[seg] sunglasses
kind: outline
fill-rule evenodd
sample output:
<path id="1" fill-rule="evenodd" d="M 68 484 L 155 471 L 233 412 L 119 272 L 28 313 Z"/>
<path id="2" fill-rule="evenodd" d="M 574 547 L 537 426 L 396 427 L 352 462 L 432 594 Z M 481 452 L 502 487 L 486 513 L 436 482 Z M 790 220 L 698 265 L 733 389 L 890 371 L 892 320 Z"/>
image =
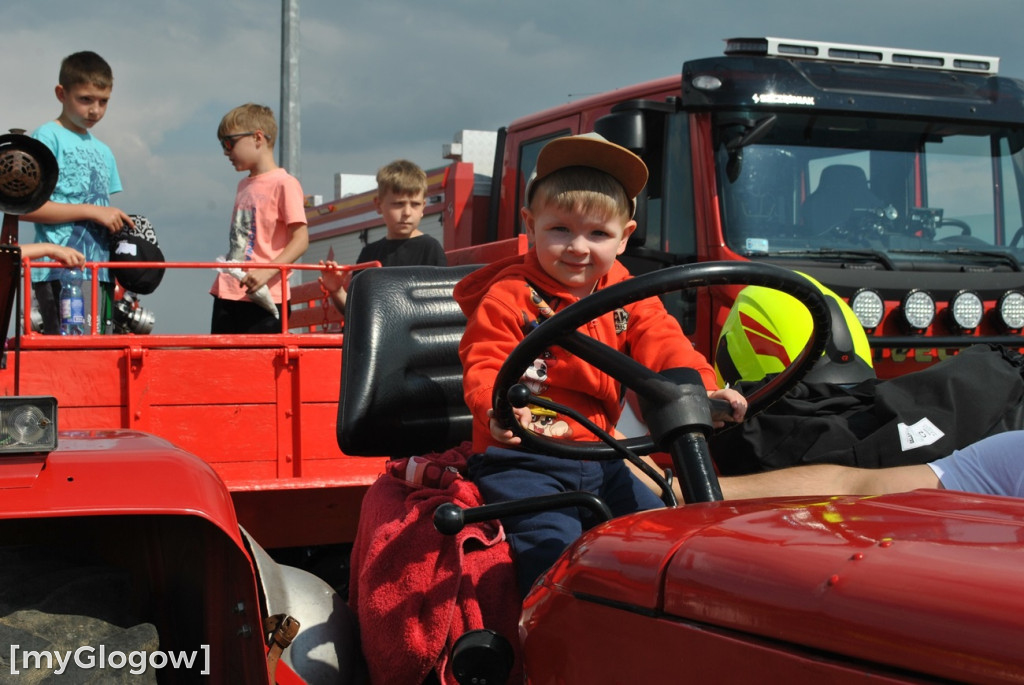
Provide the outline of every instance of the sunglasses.
<path id="1" fill-rule="evenodd" d="M 259 131 L 251 131 L 247 132 L 227 135 L 219 138 L 222 147 L 225 152 L 231 152 L 239 139 L 254 135 Z"/>

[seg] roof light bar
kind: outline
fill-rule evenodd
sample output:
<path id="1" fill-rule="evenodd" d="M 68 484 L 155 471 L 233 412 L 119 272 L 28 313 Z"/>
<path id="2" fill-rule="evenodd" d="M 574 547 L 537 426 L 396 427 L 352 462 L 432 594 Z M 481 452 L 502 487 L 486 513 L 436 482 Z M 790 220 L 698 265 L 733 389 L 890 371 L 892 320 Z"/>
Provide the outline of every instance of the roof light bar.
<path id="1" fill-rule="evenodd" d="M 726 41 L 725 55 L 745 55 L 808 58 L 835 61 L 878 64 L 990 74 L 997 74 L 999 65 L 999 57 L 900 49 L 861 45 L 765 37 L 761 38 L 733 38 Z"/>

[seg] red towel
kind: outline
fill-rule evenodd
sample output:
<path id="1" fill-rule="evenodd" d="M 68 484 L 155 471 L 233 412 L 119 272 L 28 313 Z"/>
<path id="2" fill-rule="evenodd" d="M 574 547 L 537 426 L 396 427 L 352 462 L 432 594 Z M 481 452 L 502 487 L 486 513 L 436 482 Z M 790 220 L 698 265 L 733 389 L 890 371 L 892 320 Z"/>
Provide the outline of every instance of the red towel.
<path id="1" fill-rule="evenodd" d="M 471 450 L 468 442 L 445 452 L 388 462 L 387 472 L 370 487 L 364 499 L 351 559 L 350 604 L 358 616 L 363 651 L 373 684 L 421 683 L 432 669 L 444 685 L 455 684 L 449 657 L 455 641 L 466 631 L 486 627 L 508 638 L 516 653 L 516 665 L 510 681 L 522 681 L 521 658 L 518 642 L 518 619 L 521 606 L 509 548 L 499 521 L 469 524 L 457 536 L 445 536 L 435 530 L 432 519 L 435 508 L 448 501 L 466 508 L 483 503 L 476 486 L 461 475 Z"/>

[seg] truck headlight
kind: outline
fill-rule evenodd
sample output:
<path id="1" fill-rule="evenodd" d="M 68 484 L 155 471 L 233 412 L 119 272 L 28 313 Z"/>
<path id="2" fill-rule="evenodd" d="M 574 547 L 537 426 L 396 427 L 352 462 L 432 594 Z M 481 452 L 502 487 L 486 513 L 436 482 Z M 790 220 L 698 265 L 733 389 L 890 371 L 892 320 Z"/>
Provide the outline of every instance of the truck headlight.
<path id="1" fill-rule="evenodd" d="M 54 397 L 39 396 L 35 397 L 0 397 L 0 455 L 9 454 L 44 453 L 53 451 L 57 446 L 57 403 Z"/>
<path id="2" fill-rule="evenodd" d="M 850 298 L 850 306 L 858 320 L 865 329 L 875 329 L 881 324 L 885 311 L 885 304 L 877 291 L 870 289 L 860 289 Z"/>
<path id="3" fill-rule="evenodd" d="M 913 330 L 920 331 L 926 330 L 931 324 L 934 318 L 936 309 L 934 300 L 928 292 L 920 289 L 913 289 L 902 299 L 902 313 L 908 327 Z"/>
<path id="4" fill-rule="evenodd" d="M 1000 299 L 997 308 L 999 319 L 1005 329 L 1013 331 L 1021 330 L 1024 326 L 1024 294 L 1016 290 L 1006 292 Z"/>
<path id="5" fill-rule="evenodd" d="M 975 330 L 982 322 L 984 315 L 984 306 L 982 300 L 974 291 L 962 290 L 955 295 L 949 305 L 949 310 L 954 326 L 961 331 Z"/>

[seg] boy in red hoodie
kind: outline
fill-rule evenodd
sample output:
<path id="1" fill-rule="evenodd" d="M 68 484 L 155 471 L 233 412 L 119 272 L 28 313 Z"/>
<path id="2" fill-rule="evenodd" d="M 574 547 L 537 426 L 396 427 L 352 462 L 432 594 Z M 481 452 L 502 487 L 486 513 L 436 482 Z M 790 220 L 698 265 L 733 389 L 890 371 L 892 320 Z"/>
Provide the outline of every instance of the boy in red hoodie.
<path id="1" fill-rule="evenodd" d="M 460 345 L 465 399 L 474 416 L 473 455 L 468 462 L 468 472 L 487 503 L 574 490 L 591 491 L 602 498 L 616 516 L 661 506 L 661 501 L 634 477 L 622 461 L 575 461 L 513 450 L 521 441 L 491 418 L 491 399 L 497 371 L 514 348 L 538 322 L 595 291 L 631 277 L 618 259 L 635 227 L 635 198 L 647 181 L 648 171 L 640 157 L 594 133 L 555 139 L 540 150 L 536 170 L 528 183 L 522 219 L 533 248 L 527 254 L 505 259 L 475 272 L 458 283 L 454 295 L 469 320 Z M 657 371 L 687 366 L 700 372 L 710 397 L 727 400 L 733 408 L 731 419 L 741 421 L 746 411 L 746 400 L 735 390 L 718 388 L 712 366 L 692 345 L 658 298 L 652 297 L 607 314 L 579 329 Z M 617 381 L 555 346 L 538 358 L 521 380 L 535 393 L 576 409 L 606 431 L 612 432 L 622 410 L 622 391 Z M 515 554 L 520 590 L 525 596 L 532 584 L 585 528 L 576 508 L 511 517 L 501 520 Z M 529 430 L 566 439 L 593 440 L 594 436 L 569 417 L 529 407 L 515 410 L 517 420 Z"/>

